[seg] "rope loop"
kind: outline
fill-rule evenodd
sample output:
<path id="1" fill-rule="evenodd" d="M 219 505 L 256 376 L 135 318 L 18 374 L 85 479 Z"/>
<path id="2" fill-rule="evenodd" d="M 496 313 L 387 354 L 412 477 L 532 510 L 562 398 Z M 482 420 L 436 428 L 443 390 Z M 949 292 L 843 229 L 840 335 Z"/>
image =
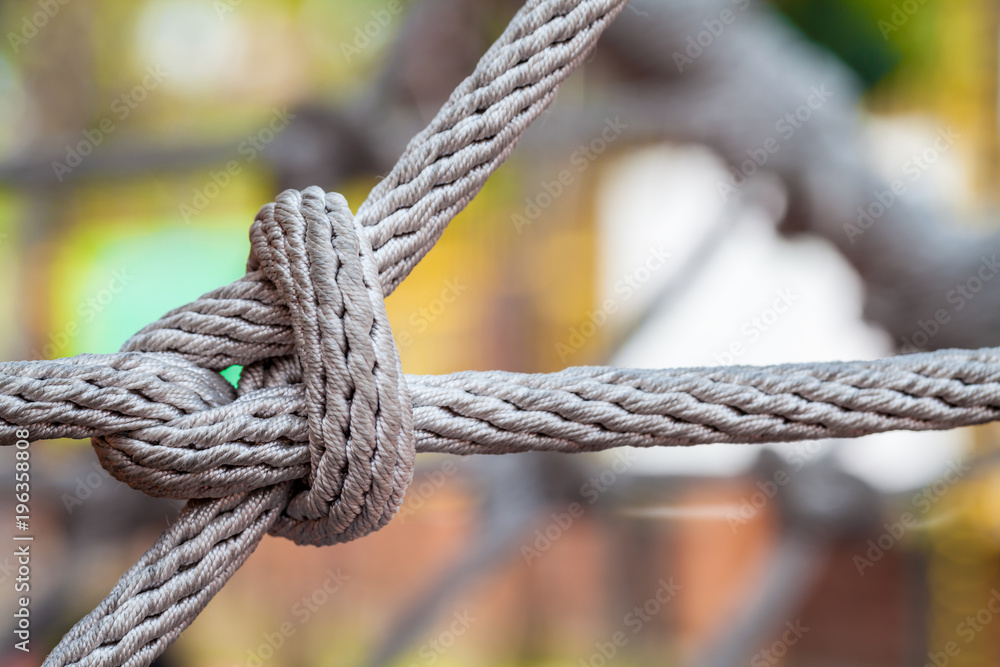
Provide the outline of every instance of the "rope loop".
<path id="1" fill-rule="evenodd" d="M 384 526 L 395 513 L 412 478 L 415 455 L 411 402 L 385 308 L 382 289 L 371 245 L 341 194 L 327 194 L 315 186 L 302 191 L 288 190 L 260 211 L 250 231 L 251 249 L 248 271 L 260 269 L 275 286 L 289 310 L 295 342 L 294 358 L 268 358 L 252 364 L 239 389 L 242 394 L 300 376 L 305 389 L 310 461 L 309 481 L 298 490 L 272 531 L 300 543 L 328 544 L 356 539 Z"/>

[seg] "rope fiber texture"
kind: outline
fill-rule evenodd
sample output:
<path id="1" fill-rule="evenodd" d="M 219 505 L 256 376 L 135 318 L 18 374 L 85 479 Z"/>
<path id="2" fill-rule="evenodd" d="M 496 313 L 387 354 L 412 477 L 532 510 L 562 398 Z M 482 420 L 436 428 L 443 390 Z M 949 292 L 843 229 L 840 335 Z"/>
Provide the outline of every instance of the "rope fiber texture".
<path id="1" fill-rule="evenodd" d="M 867 362 L 670 370 L 574 368 L 546 375 L 469 371 L 445 376 L 403 376 L 383 301 L 431 248 L 451 218 L 471 200 L 625 5 L 624 0 L 529 0 L 426 129 L 411 141 L 397 164 L 353 216 L 343 198 L 314 187 L 284 192 L 261 210 L 250 230 L 251 252 L 244 277 L 164 316 L 135 334 L 119 353 L 54 360 L 0 363 L 0 444 L 13 444 L 19 429 L 28 429 L 31 440 L 90 437 L 101 463 L 115 477 L 149 494 L 190 500 L 178 519 L 122 578 L 103 602 L 68 632 L 44 665 L 148 665 L 189 625 L 269 532 L 305 544 L 324 545 L 356 539 L 384 526 L 396 512 L 412 476 L 415 453 L 494 454 L 533 451 L 585 452 L 615 447 L 762 442 L 855 436 L 895 429 L 946 429 L 1000 418 L 1000 349 L 954 350 Z M 216 372 L 236 363 L 244 367 L 236 390 Z"/>

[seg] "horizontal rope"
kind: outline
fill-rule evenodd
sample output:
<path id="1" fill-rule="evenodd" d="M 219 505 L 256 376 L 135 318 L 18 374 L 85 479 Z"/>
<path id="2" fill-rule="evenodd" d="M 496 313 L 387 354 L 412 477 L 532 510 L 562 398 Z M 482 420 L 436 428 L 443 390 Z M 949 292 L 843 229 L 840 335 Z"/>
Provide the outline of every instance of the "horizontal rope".
<path id="1" fill-rule="evenodd" d="M 1000 348 L 971 351 L 950 350 L 862 362 L 795 364 L 761 367 L 746 366 L 665 370 L 645 370 L 591 367 L 573 368 L 550 374 L 530 375 L 487 371 L 407 378 L 411 390 L 418 450 L 462 454 L 536 451 L 587 452 L 622 446 L 650 447 L 725 443 L 760 443 L 858 436 L 894 430 L 939 430 L 988 422 L 1000 418 Z"/>
<path id="2" fill-rule="evenodd" d="M 588 452 L 623 446 L 681 446 L 716 443 L 758 443 L 859 436 L 893 430 L 939 430 L 990 422 L 1000 418 L 1000 348 L 969 351 L 950 350 L 857 362 L 655 370 L 580 367 L 549 374 L 468 371 L 439 376 L 405 376 L 411 395 L 417 451 L 456 454 L 500 454 L 531 451 Z M 136 353 L 118 353 L 44 362 L 7 362 L 0 365 L 0 444 L 14 444 L 19 428 L 30 428 L 32 438 L 107 437 L 97 449 L 103 463 L 117 478 L 152 495 L 185 498 L 219 497 L 302 478 L 310 464 L 305 385 L 295 383 L 253 390 L 225 404 L 205 407 L 205 399 L 162 380 L 184 376 L 186 361 Z"/>

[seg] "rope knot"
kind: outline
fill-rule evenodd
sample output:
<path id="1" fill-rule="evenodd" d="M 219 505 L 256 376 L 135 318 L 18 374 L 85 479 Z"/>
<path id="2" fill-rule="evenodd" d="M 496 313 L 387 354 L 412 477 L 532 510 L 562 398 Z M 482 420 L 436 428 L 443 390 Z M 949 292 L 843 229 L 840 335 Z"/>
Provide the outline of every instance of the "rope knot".
<path id="1" fill-rule="evenodd" d="M 250 231 L 251 251 L 247 271 L 259 270 L 274 284 L 289 313 L 295 340 L 295 356 L 264 359 L 244 368 L 238 393 L 301 380 L 305 390 L 310 464 L 308 478 L 300 481 L 281 519 L 271 531 L 300 543 L 329 544 L 356 539 L 385 525 L 396 512 L 412 476 L 415 455 L 412 406 L 383 301 L 383 292 L 369 241 L 342 196 L 311 187 L 303 191 L 289 190 L 261 209 Z"/>
<path id="2" fill-rule="evenodd" d="M 412 406 L 383 301 L 383 293 L 370 242 L 342 196 L 311 187 L 303 191 L 288 190 L 260 210 L 250 230 L 251 250 L 246 271 L 274 286 L 264 305 L 272 312 L 287 309 L 280 319 L 291 325 L 270 337 L 260 337 L 242 372 L 236 393 L 217 373 L 181 355 L 144 350 L 124 354 L 120 361 L 128 375 L 122 382 L 163 407 L 153 419 L 120 422 L 131 427 L 92 440 L 102 464 L 113 476 L 151 495 L 178 498 L 217 498 L 285 483 L 292 496 L 271 531 L 304 544 L 330 544 L 359 538 L 385 525 L 396 512 L 412 476 L 415 454 Z M 247 312 L 234 326 L 262 317 L 259 311 Z M 293 353 L 267 356 L 275 346 Z"/>

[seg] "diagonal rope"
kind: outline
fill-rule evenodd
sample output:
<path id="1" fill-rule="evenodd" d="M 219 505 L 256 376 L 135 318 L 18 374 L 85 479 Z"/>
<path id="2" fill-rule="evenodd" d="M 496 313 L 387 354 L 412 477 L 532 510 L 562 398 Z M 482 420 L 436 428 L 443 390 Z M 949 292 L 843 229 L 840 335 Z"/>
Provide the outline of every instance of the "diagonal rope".
<path id="1" fill-rule="evenodd" d="M 532 0 L 515 16 L 506 30 L 479 62 L 473 74 L 462 82 L 426 129 L 413 138 L 388 176 L 380 181 L 359 208 L 357 218 L 372 245 L 384 293 L 389 295 L 436 242 L 449 221 L 477 194 L 490 174 L 504 162 L 529 124 L 550 104 L 560 85 L 590 52 L 601 33 L 626 4 L 625 0 Z M 147 325 L 128 341 L 122 349 L 180 353 L 206 368 L 218 369 L 294 353 L 288 313 L 271 282 L 255 270 L 230 285 L 217 289 Z"/>
<path id="2" fill-rule="evenodd" d="M 106 599 L 67 634 L 45 661 L 44 665 L 125 665 L 131 667 L 150 664 L 193 620 L 249 556 L 277 518 L 288 497 L 289 485 L 284 484 L 266 489 L 209 501 L 193 501 L 186 506 L 177 520 L 141 558 L 121 578 Z"/>

